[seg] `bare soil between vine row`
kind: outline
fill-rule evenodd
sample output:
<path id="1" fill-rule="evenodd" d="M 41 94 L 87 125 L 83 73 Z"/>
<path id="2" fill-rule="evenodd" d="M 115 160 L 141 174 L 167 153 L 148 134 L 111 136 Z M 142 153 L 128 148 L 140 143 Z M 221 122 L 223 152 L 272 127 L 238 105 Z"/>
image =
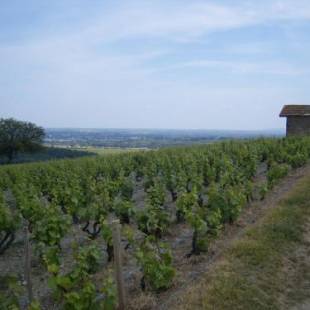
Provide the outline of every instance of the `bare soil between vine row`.
<path id="1" fill-rule="evenodd" d="M 171 309 L 181 295 L 185 288 L 198 279 L 213 266 L 216 261 L 220 259 L 222 254 L 232 241 L 241 237 L 247 227 L 253 225 L 263 216 L 266 211 L 274 206 L 287 195 L 297 180 L 310 173 L 310 165 L 291 171 L 273 190 L 268 193 L 263 201 L 258 201 L 258 195 L 253 192 L 256 199 L 245 207 L 236 223 L 232 225 L 226 225 L 220 235 L 211 245 L 207 253 L 187 258 L 186 254 L 190 252 L 191 248 L 192 231 L 187 224 L 173 224 L 163 239 L 171 245 L 175 267 L 177 271 L 173 286 L 168 290 L 162 293 L 142 292 L 140 288 L 141 273 L 132 256 L 131 250 L 124 252 L 124 273 L 127 290 L 129 309 Z M 0 256 L 0 275 L 15 274 L 19 279 L 21 284 L 24 285 L 24 256 L 23 235 L 20 231 L 12 248 Z M 43 309 L 59 309 L 52 297 L 52 293 L 48 286 L 48 275 L 37 256 L 33 255 L 32 265 L 33 285 L 34 296 L 41 302 Z M 71 230 L 62 242 L 62 272 L 69 270 L 72 265 L 73 255 L 70 243 L 75 242 L 82 246 L 90 242 L 87 236 L 78 225 L 73 225 Z M 99 271 L 92 280 L 100 286 L 106 276 L 107 269 L 113 265 L 107 263 L 106 246 L 104 240 L 100 237 L 93 241 L 103 253 L 103 257 Z M 144 208 L 145 194 L 141 183 L 137 183 L 133 199 L 137 208 Z M 255 181 L 256 187 L 266 180 L 266 168 L 263 164 L 258 170 Z M 169 202 L 167 208 L 173 217 L 175 209 L 175 203 Z M 21 296 L 21 303 L 24 309 L 27 303 L 26 292 Z"/>

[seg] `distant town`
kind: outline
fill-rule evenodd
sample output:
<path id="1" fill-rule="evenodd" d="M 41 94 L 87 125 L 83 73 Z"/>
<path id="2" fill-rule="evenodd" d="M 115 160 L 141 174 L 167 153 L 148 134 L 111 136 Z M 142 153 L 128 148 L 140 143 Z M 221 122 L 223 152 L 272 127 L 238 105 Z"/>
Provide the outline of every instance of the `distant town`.
<path id="1" fill-rule="evenodd" d="M 277 137 L 285 135 L 285 131 L 280 129 L 260 131 L 244 131 L 222 130 L 196 130 L 152 129 L 55 129 L 48 128 L 46 132 L 45 144 L 54 147 L 80 148 L 95 147 L 118 148 L 155 148 L 168 146 L 185 145 L 196 143 L 207 143 L 227 139 L 238 139 L 262 137 Z"/>

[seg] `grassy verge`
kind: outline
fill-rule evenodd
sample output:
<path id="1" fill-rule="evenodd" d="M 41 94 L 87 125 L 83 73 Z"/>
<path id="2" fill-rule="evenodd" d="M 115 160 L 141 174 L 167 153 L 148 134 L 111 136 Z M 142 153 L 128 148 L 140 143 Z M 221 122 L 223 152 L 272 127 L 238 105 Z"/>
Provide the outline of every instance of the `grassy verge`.
<path id="1" fill-rule="evenodd" d="M 289 278 L 290 268 L 302 274 L 295 274 L 293 278 L 310 281 L 309 272 L 305 274 L 303 268 L 297 268 L 298 262 L 295 253 L 301 247 L 306 247 L 304 238 L 306 225 L 310 220 L 310 178 L 309 176 L 298 182 L 287 199 L 283 200 L 276 208 L 271 210 L 255 227 L 248 230 L 244 237 L 233 243 L 230 249 L 225 253 L 223 258 L 213 270 L 201 281 L 189 289 L 182 299 L 182 304 L 179 308 L 186 309 L 286 309 L 287 299 L 293 296 L 299 296 L 289 301 L 291 306 L 310 297 L 310 293 L 306 294 L 300 294 L 299 283 L 295 281 L 293 287 Z M 309 242 L 306 246 L 309 252 Z M 291 263 L 288 267 L 287 261 Z"/>

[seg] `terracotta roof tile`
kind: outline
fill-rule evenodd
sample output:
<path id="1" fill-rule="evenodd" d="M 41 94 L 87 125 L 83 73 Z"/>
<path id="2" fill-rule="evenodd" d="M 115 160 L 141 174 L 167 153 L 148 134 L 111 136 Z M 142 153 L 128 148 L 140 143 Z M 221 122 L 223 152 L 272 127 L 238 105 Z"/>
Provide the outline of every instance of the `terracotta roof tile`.
<path id="1" fill-rule="evenodd" d="M 285 105 L 282 110 L 280 114 L 280 117 L 295 116 L 310 116 L 310 105 Z"/>

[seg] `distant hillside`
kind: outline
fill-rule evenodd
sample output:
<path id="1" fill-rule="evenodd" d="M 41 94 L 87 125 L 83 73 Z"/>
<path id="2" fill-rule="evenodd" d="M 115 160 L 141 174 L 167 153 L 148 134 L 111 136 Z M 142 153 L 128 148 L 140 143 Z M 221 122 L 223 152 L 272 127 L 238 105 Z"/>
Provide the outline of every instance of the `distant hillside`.
<path id="1" fill-rule="evenodd" d="M 134 148 L 155 148 L 164 146 L 183 145 L 198 143 L 206 143 L 226 139 L 255 138 L 262 136 L 266 137 L 283 136 L 285 131 L 279 129 L 262 131 L 240 131 L 218 130 L 175 130 L 153 129 L 70 129 L 46 129 L 46 138 L 45 142 L 50 145 L 77 147 L 84 147 L 88 146 L 97 147 L 111 147 Z"/>

